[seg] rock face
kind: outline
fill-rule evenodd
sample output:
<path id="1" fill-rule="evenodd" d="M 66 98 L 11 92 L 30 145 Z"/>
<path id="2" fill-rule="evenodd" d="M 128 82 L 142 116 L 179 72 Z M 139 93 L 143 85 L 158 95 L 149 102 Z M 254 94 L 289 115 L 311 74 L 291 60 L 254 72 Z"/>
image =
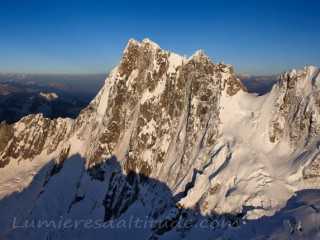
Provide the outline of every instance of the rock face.
<path id="1" fill-rule="evenodd" d="M 219 134 L 219 103 L 222 90 L 231 96 L 245 88 L 235 76 L 231 67 L 222 63 L 214 65 L 202 51 L 198 51 L 194 55 L 187 59 L 170 52 L 162 50 L 159 46 L 147 39 L 140 43 L 132 39 L 128 44 L 124 52 L 122 60 L 117 68 L 112 71 L 103 88 L 95 99 L 80 115 L 73 127 L 73 134 L 77 134 L 79 139 L 83 139 L 91 144 L 86 147 L 86 156 L 91 166 L 109 158 L 114 155 L 125 156 L 124 165 L 124 171 L 134 171 L 140 173 L 159 177 L 159 169 L 164 168 L 171 169 L 170 176 L 172 183 L 188 173 L 190 164 L 197 158 L 199 153 L 209 155 L 211 154 L 211 149 Z M 94 124 L 86 124 L 89 117 Z M 87 132 L 93 132 L 89 136 L 85 136 Z M 166 160 L 174 158 L 174 162 Z"/>
<path id="2" fill-rule="evenodd" d="M 273 114 L 273 118 L 271 122 L 270 133 L 270 140 L 273 142 L 280 138 L 284 138 L 294 144 L 300 143 L 303 144 L 309 144 L 315 137 L 319 136 L 320 126 L 320 120 L 319 116 L 320 108 L 320 89 L 318 83 L 320 77 L 319 68 L 309 67 L 299 71 L 294 70 L 281 74 L 278 84 L 274 86 L 277 97 L 275 103 L 275 109 Z"/>
<path id="3" fill-rule="evenodd" d="M 23 224 L 26 220 L 43 219 L 59 221 L 63 218 L 72 220 L 89 219 L 102 223 L 128 221 L 133 217 L 157 223 L 143 228 L 122 229 L 97 227 L 73 229 L 11 228 L 12 222 L 0 221 L 0 238 L 20 239 L 25 238 L 61 238 L 80 239 L 93 238 L 104 239 L 106 235 L 112 239 L 122 239 L 132 237 L 147 239 L 187 238 L 192 239 L 200 234 L 212 237 L 232 238 L 236 230 L 232 226 L 240 226 L 238 234 L 242 236 L 260 237 L 261 222 L 254 219 L 272 215 L 286 205 L 286 201 L 292 197 L 295 191 L 306 188 L 319 188 L 316 181 L 320 175 L 319 160 L 319 69 L 312 67 L 284 73 L 268 95 L 260 96 L 247 93 L 245 88 L 235 75 L 231 66 L 220 62 L 215 64 L 200 50 L 188 58 L 163 50 L 148 38 L 141 42 L 131 39 L 124 51 L 122 60 L 110 74 L 103 87 L 93 101 L 84 109 L 74 121 L 67 119 L 49 120 L 40 115 L 31 115 L 12 125 L 1 123 L 0 128 L 0 195 L 0 215 L 11 217 L 20 216 L 16 223 Z M 309 223 L 307 232 L 296 231 L 295 235 L 290 231 L 282 236 L 312 238 L 319 232 L 317 223 Z M 283 217 L 299 223 L 286 207 Z M 202 221 L 209 223 L 215 227 L 198 227 Z M 313 206 L 318 210 L 318 203 L 312 201 Z M 319 193 L 309 193 L 313 197 Z M 278 224 L 273 230 L 278 231 Z"/>
<path id="4" fill-rule="evenodd" d="M 22 119 L 17 123 L 9 126 L 4 122 L 1 123 L 0 128 L 1 140 L 0 151 L 1 161 L 8 163 L 10 159 L 19 160 L 31 160 L 42 153 L 49 155 L 55 151 L 56 151 L 59 145 L 64 140 L 70 125 L 68 121 L 63 119 L 58 119 L 52 120 L 45 118 L 40 114 L 36 115 L 30 115 Z"/>

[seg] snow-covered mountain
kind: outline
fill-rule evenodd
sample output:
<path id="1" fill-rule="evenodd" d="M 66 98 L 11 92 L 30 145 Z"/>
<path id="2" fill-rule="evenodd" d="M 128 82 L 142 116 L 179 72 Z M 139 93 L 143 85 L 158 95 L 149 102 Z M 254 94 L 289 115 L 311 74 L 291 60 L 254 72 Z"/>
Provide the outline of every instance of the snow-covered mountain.
<path id="1" fill-rule="evenodd" d="M 110 74 L 103 87 L 95 98 L 79 115 L 76 120 L 64 119 L 49 120 L 40 115 L 31 115 L 12 125 L 0 124 L 0 217 L 0 237 L 6 239 L 120 239 L 130 237 L 141 239 L 193 239 L 200 236 L 204 239 L 212 239 L 289 238 L 303 238 L 314 239 L 320 236 L 319 228 L 320 190 L 318 180 L 320 173 L 319 129 L 320 93 L 320 68 L 309 67 L 299 71 L 285 72 L 269 93 L 262 96 L 248 93 L 229 65 L 220 62 L 215 64 L 200 50 L 188 58 L 163 50 L 148 38 L 141 42 L 131 39 L 128 43 L 120 63 Z M 44 220 L 53 222 L 50 226 L 32 226 Z M 139 227 L 133 223 L 140 219 Z"/>
<path id="2" fill-rule="evenodd" d="M 40 92 L 39 95 L 40 96 L 49 101 L 53 100 L 58 98 L 58 95 L 57 94 L 53 92 L 54 93 L 46 93 Z"/>

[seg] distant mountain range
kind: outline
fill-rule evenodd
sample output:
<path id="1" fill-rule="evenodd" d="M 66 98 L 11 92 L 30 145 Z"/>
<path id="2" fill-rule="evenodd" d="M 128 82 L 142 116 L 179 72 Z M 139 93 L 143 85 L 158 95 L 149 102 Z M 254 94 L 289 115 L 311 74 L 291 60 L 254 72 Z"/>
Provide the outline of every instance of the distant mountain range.
<path id="1" fill-rule="evenodd" d="M 36 93 L 18 92 L 13 93 L 9 94 L 0 97 L 0 122 L 4 121 L 9 124 L 14 123 L 18 121 L 23 117 L 27 116 L 30 114 L 36 114 L 40 113 L 44 116 L 52 119 L 61 117 L 66 118 L 76 118 L 80 111 L 88 104 L 77 98 L 70 99 L 65 99 L 61 98 L 55 93 Z"/>
<path id="2" fill-rule="evenodd" d="M 29 93 L 50 92 L 55 92 L 60 96 L 64 98 L 70 98 L 77 97 L 83 101 L 88 102 L 92 100 L 95 95 L 99 90 L 103 84 L 107 74 L 92 74 L 74 75 L 52 74 L 8 74 L 0 73 L 0 95 L 5 95 L 9 93 L 25 92 Z"/>
<path id="3" fill-rule="evenodd" d="M 19 121 L 21 118 L 30 114 L 36 114 L 41 113 L 46 117 L 53 119 L 54 118 L 63 117 L 76 118 L 79 113 L 93 98 L 105 80 L 105 74 L 81 75 L 43 75 L 21 74 L 0 74 L 0 122 L 5 121 L 10 124 Z"/>

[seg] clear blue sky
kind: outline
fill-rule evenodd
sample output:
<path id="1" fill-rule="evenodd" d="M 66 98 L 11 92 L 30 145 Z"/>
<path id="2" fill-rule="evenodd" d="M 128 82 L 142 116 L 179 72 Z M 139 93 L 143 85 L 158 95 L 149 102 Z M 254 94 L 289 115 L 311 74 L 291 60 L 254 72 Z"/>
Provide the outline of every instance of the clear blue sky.
<path id="1" fill-rule="evenodd" d="M 76 0 L 72 1 L 64 0 L 0 0 L 0 72 L 55 73 L 106 73 L 118 64 L 127 41 L 132 37 L 141 41 L 145 36 L 156 42 L 163 48 L 180 54 L 189 56 L 198 49 L 203 49 L 208 56 L 215 62 L 222 61 L 233 65 L 237 73 L 248 73 L 258 75 L 268 75 L 277 74 L 287 69 L 296 68 L 312 65 L 320 66 L 320 0 L 288 0 L 222 1 L 207 1 L 203 0 L 183 1 L 166 0 L 158 1 L 118 1 Z"/>

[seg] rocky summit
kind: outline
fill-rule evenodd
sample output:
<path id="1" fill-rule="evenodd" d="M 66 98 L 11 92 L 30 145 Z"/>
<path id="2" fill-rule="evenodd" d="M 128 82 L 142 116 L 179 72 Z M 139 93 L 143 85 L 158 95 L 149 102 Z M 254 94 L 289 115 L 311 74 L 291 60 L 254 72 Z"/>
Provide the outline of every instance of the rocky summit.
<path id="1" fill-rule="evenodd" d="M 320 69 L 315 66 L 283 73 L 270 92 L 262 96 L 249 93 L 235 74 L 232 66 L 221 62 L 214 63 L 200 50 L 188 58 L 162 49 L 148 38 L 140 42 L 130 38 L 119 64 L 109 75 L 104 85 L 92 102 L 82 110 L 76 119 L 47 119 L 40 114 L 30 115 L 11 125 L 1 122 L 0 130 L 0 217 L 0 239 L 126 239 L 131 236 L 137 239 L 194 239 L 200 236 L 204 239 L 244 239 L 269 237 L 273 239 L 301 238 L 316 239 L 319 235 L 320 187 L 319 183 L 320 171 Z M 38 225 L 42 221 L 52 221 L 49 226 Z M 133 225 L 139 220 L 141 225 Z M 68 221 L 69 227 L 63 226 Z"/>

